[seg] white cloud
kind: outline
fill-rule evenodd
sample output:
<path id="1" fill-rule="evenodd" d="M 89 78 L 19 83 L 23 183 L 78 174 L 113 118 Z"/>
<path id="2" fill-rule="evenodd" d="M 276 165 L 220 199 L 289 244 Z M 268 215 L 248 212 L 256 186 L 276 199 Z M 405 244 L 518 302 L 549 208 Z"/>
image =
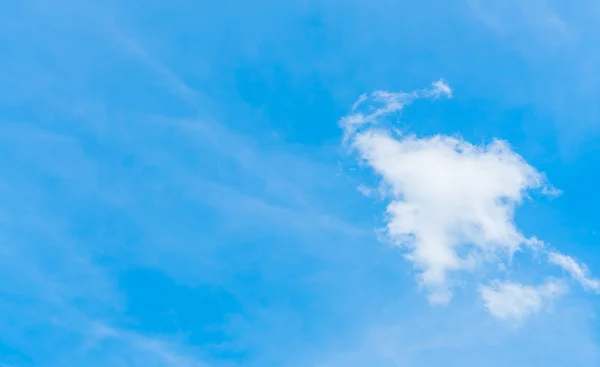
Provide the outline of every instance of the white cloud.
<path id="1" fill-rule="evenodd" d="M 440 79 L 432 84 L 432 89 L 430 90 L 431 96 L 436 97 L 436 98 L 445 95 L 450 98 L 452 97 L 452 90 L 448 84 L 442 79 Z"/>
<path id="2" fill-rule="evenodd" d="M 497 281 L 488 286 L 481 286 L 480 293 L 486 307 L 491 314 L 497 318 L 519 322 L 529 316 L 542 310 L 545 303 L 561 295 L 566 292 L 566 287 L 559 281 L 552 279 L 539 286 L 526 286 L 516 282 L 501 282 Z"/>
<path id="3" fill-rule="evenodd" d="M 416 99 L 424 97 L 437 98 L 444 95 L 451 98 L 452 94 L 452 90 L 443 79 L 433 82 L 431 88 L 409 93 L 393 93 L 385 91 L 377 91 L 373 92 L 369 95 L 361 95 L 358 100 L 354 103 L 351 114 L 343 118 L 340 123 L 345 132 L 344 139 L 345 141 L 351 138 L 354 133 L 362 126 L 378 122 L 378 120 L 386 115 L 400 111 L 407 105 L 411 103 Z M 364 112 L 357 110 L 367 101 L 373 104 Z"/>
<path id="4" fill-rule="evenodd" d="M 548 252 L 548 259 L 550 263 L 557 265 L 561 267 L 566 271 L 575 279 L 581 283 L 583 287 L 589 290 L 592 290 L 596 292 L 600 292 L 600 282 L 596 279 L 592 279 L 588 277 L 588 270 L 586 266 L 580 264 L 571 257 L 560 253 L 554 252 Z"/>
<path id="5" fill-rule="evenodd" d="M 417 98 L 428 98 L 444 95 L 451 96 L 451 88 L 440 79 L 431 89 L 408 93 L 376 92 L 359 100 L 350 115 L 341 120 L 347 143 L 358 152 L 359 157 L 381 177 L 383 185 L 389 188 L 390 203 L 387 208 L 387 231 L 391 239 L 408 250 L 407 258 L 420 270 L 419 279 L 428 292 L 431 303 L 446 303 L 452 296 L 449 274 L 453 272 L 471 270 L 484 263 L 497 260 L 499 255 L 509 256 L 523 244 L 535 242 L 524 237 L 514 224 L 514 209 L 530 189 L 544 188 L 544 177 L 517 154 L 504 141 L 496 140 L 487 145 L 474 145 L 460 138 L 441 135 L 423 138 L 399 134 L 381 124 L 389 114 L 397 112 Z"/>

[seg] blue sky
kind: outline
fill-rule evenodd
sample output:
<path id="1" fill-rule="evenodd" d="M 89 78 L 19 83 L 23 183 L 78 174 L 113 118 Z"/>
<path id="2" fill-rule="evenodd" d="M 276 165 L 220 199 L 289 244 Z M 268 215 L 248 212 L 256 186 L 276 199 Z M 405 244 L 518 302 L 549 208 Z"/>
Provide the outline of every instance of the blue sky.
<path id="1" fill-rule="evenodd" d="M 591 1 L 388 1 L 189 1 L 95 1 L 28 0 L 2 3 L 0 19 L 0 357 L 0 367 L 51 366 L 213 367 L 230 366 L 341 367 L 598 366 L 600 362 L 600 326 L 597 322 L 600 262 L 597 215 L 600 148 L 600 55 L 596 43 L 599 6 Z"/>

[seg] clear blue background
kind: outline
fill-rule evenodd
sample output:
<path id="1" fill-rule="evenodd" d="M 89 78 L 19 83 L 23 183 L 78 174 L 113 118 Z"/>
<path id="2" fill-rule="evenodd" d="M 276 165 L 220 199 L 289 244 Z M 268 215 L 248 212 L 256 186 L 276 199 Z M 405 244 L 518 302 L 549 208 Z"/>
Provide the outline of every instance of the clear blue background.
<path id="1" fill-rule="evenodd" d="M 576 290 L 518 328 L 490 318 L 472 288 L 464 288 L 447 308 L 431 308 L 414 281 L 414 272 L 397 250 L 378 240 L 384 203 L 363 197 L 355 188 L 375 179 L 357 171 L 340 149 L 341 132 L 336 124 L 360 94 L 374 90 L 411 91 L 444 77 L 454 90 L 453 100 L 416 102 L 402 116 L 401 124 L 419 135 L 458 134 L 475 143 L 504 138 L 563 193 L 559 198 L 530 200 L 517 212 L 517 222 L 526 235 L 535 235 L 600 272 L 598 241 L 600 98 L 599 4 L 593 1 L 392 1 L 388 0 L 192 1 L 98 1 L 26 0 L 0 2 L 0 366 L 178 366 L 401 367 L 596 366 L 600 363 L 597 299 Z M 530 279 L 534 261 L 521 262 L 522 279 Z"/>

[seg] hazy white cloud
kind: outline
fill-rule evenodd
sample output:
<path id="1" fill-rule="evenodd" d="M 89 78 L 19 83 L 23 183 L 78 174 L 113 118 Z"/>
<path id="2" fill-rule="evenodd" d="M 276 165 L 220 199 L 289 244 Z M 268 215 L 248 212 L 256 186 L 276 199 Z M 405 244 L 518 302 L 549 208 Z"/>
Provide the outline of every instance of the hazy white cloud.
<path id="1" fill-rule="evenodd" d="M 497 281 L 488 286 L 481 286 L 480 293 L 486 307 L 491 314 L 500 319 L 509 320 L 518 322 L 535 313 L 541 311 L 545 303 L 561 295 L 566 292 L 566 288 L 559 280 L 550 279 L 544 284 L 537 286 L 529 286 L 523 285 L 517 282 L 503 282 Z"/>
<path id="2" fill-rule="evenodd" d="M 582 284 L 583 287 L 589 290 L 592 290 L 596 292 L 600 292 L 600 281 L 588 277 L 588 268 L 584 265 L 580 264 L 571 257 L 560 253 L 554 252 L 549 252 L 548 257 L 549 262 L 553 264 L 557 265 L 561 267 L 567 272 L 575 279 Z"/>
<path id="3" fill-rule="evenodd" d="M 527 41 L 530 45 L 532 40 L 536 44 L 549 46 L 566 44 L 565 42 L 574 40 L 574 29 L 547 0 L 532 0 L 527 2 L 511 0 L 489 0 L 485 1 L 479 0 L 467 0 L 473 17 L 499 35 L 518 37 L 517 41 Z"/>
<path id="4" fill-rule="evenodd" d="M 149 336 L 130 330 L 115 328 L 105 323 L 84 319 L 77 324 L 77 331 L 82 333 L 82 338 L 85 342 L 79 351 L 79 355 L 86 357 L 100 350 L 108 351 L 105 363 L 123 365 L 158 367 L 170 366 L 175 367 L 208 367 L 213 365 L 199 357 L 197 351 L 192 348 L 181 340 L 163 337 L 157 335 Z"/>
<path id="5" fill-rule="evenodd" d="M 452 97 L 452 90 L 448 84 L 442 79 L 435 81 L 432 85 L 431 91 L 430 89 L 429 91 L 430 95 L 437 98 L 437 97 L 444 96 L 444 95 L 450 98 Z"/>
<path id="6" fill-rule="evenodd" d="M 420 283 L 427 289 L 431 303 L 446 303 L 452 296 L 449 274 L 453 272 L 471 270 L 484 263 L 498 260 L 499 256 L 509 256 L 522 245 L 535 242 L 524 237 L 514 224 L 514 209 L 530 189 L 545 188 L 544 176 L 512 150 L 505 141 L 496 140 L 487 145 L 474 145 L 458 137 L 438 136 L 422 138 L 411 135 L 404 135 L 384 126 L 385 116 L 398 111 L 417 98 L 427 98 L 452 95 L 450 87 L 440 79 L 430 89 L 409 93 L 376 92 L 368 96 L 363 96 L 355 105 L 352 113 L 340 121 L 345 130 L 347 143 L 358 152 L 359 157 L 381 177 L 382 183 L 388 190 L 390 200 L 387 210 L 387 232 L 392 240 L 408 249 L 407 257 L 419 270 Z"/>

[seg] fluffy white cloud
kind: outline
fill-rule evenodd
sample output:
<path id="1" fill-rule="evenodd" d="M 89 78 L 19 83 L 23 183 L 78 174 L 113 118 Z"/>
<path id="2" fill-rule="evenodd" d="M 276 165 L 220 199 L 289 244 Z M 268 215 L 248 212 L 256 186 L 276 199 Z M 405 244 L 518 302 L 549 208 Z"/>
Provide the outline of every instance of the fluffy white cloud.
<path id="1" fill-rule="evenodd" d="M 506 142 L 496 140 L 487 145 L 474 145 L 457 137 L 439 136 L 420 138 L 410 135 L 402 135 L 391 128 L 384 128 L 386 116 L 401 110 L 415 99 L 451 96 L 451 90 L 445 82 L 439 80 L 429 89 L 408 93 L 375 92 L 368 96 L 362 96 L 355 105 L 352 113 L 341 120 L 347 143 L 358 152 L 359 157 L 379 175 L 390 194 L 390 202 L 387 208 L 387 231 L 392 240 L 408 249 L 407 257 L 420 271 L 419 276 L 421 284 L 427 289 L 431 303 L 446 303 L 452 296 L 449 275 L 454 272 L 471 270 L 484 263 L 497 260 L 499 256 L 509 256 L 522 245 L 535 242 L 524 237 L 513 222 L 514 209 L 530 189 L 544 188 L 544 177 L 511 149 Z"/>
<path id="2" fill-rule="evenodd" d="M 580 264 L 571 257 L 560 253 L 554 252 L 548 252 L 548 258 L 549 262 L 561 267 L 571 275 L 575 279 L 585 288 L 596 292 L 600 292 L 600 281 L 588 277 L 588 270 L 586 266 Z"/>
<path id="3" fill-rule="evenodd" d="M 501 319 L 519 322 L 532 314 L 539 312 L 547 301 L 549 301 L 566 292 L 566 287 L 559 281 L 551 279 L 542 285 L 536 286 L 526 286 L 516 282 L 501 282 L 497 281 L 488 286 L 481 286 L 480 293 L 486 307 L 491 314 Z"/>

